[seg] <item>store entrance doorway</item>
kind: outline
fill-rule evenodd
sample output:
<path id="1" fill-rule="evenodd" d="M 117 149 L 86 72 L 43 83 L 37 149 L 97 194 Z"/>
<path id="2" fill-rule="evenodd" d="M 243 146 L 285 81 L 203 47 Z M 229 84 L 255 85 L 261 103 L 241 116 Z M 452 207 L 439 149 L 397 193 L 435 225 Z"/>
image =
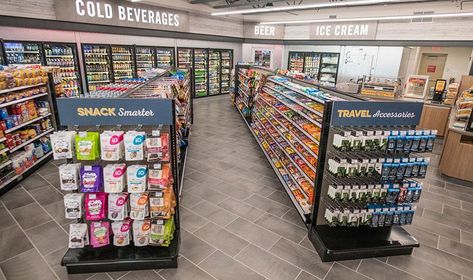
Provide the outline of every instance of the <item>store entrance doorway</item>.
<path id="1" fill-rule="evenodd" d="M 447 54 L 443 54 L 423 53 L 422 56 L 420 66 L 418 72 L 419 75 L 426 75 L 430 77 L 429 82 L 429 88 L 434 87 L 436 79 L 442 79 L 445 67 L 447 56 Z"/>

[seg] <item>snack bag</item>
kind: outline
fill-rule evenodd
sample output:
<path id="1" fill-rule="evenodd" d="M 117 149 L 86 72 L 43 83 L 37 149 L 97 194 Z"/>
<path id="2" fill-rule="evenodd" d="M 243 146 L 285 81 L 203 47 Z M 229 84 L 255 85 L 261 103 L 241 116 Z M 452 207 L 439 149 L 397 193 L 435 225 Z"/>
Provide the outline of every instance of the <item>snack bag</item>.
<path id="1" fill-rule="evenodd" d="M 126 166 L 125 164 L 117 164 L 113 165 L 106 165 L 104 169 L 104 186 L 105 192 L 110 193 L 118 193 L 123 191 L 125 186 L 125 182 Z"/>
<path id="2" fill-rule="evenodd" d="M 146 216 L 147 217 L 149 213 L 147 212 L 149 211 L 148 206 L 148 201 L 149 197 L 148 193 L 133 193 L 131 194 L 130 195 L 130 218 L 134 220 L 144 220 Z"/>
<path id="3" fill-rule="evenodd" d="M 100 165 L 95 165 L 93 166 L 82 166 L 80 169 L 81 188 L 82 192 L 101 192 L 103 187 L 102 168 Z"/>
<path id="4" fill-rule="evenodd" d="M 74 223 L 69 225 L 69 248 L 83 248 L 88 245 L 89 245 L 89 237 L 87 228 L 87 224 L 82 223 L 78 224 Z"/>
<path id="5" fill-rule="evenodd" d="M 67 194 L 64 196 L 65 216 L 68 219 L 80 219 L 82 215 L 82 210 L 83 194 L 79 193 L 70 193 L 72 194 Z"/>
<path id="6" fill-rule="evenodd" d="M 53 156 L 55 160 L 65 159 L 69 159 L 73 158 L 73 140 L 76 136 L 76 132 L 72 131 L 61 131 L 53 133 L 50 137 L 53 152 Z"/>
<path id="7" fill-rule="evenodd" d="M 103 193 L 87 193 L 85 199 L 85 208 L 86 220 L 93 221 L 95 221 L 105 219 L 107 211 L 107 194 Z"/>
<path id="8" fill-rule="evenodd" d="M 124 148 L 124 131 L 104 131 L 100 136 L 101 159 L 105 161 L 117 161 L 121 159 L 123 154 Z"/>
<path id="9" fill-rule="evenodd" d="M 165 133 L 159 135 L 155 135 L 158 133 L 153 132 L 153 137 L 146 138 L 146 157 L 148 162 L 156 161 L 158 160 L 165 161 L 169 161 L 169 134 Z"/>
<path id="10" fill-rule="evenodd" d="M 64 164 L 60 166 L 59 165 L 59 170 L 60 182 L 61 190 L 70 191 L 76 190 L 79 188 L 80 182 L 79 172 L 80 168 L 80 164 Z"/>
<path id="11" fill-rule="evenodd" d="M 148 169 L 147 171 L 147 166 L 143 165 L 132 165 L 127 168 L 127 180 L 128 192 L 131 193 L 141 193 L 145 191 L 146 191 L 147 177 Z"/>
<path id="12" fill-rule="evenodd" d="M 108 218 L 113 221 L 116 221 L 123 220 L 127 217 L 128 213 L 127 201 L 128 197 L 126 193 L 121 193 L 117 194 L 110 194 L 108 197 Z"/>
<path id="13" fill-rule="evenodd" d="M 172 176 L 170 165 L 169 163 L 166 163 L 161 166 L 158 166 L 161 164 L 156 164 L 152 167 L 155 167 L 154 169 L 150 169 L 149 171 L 148 180 L 148 189 L 151 190 L 160 190 L 164 189 L 168 187 L 172 184 L 173 181 Z M 156 167 L 161 167 L 160 169 Z"/>
<path id="14" fill-rule="evenodd" d="M 80 132 L 75 138 L 76 150 L 76 155 L 78 160 L 96 160 L 99 155 L 99 132 Z"/>
<path id="15" fill-rule="evenodd" d="M 160 246 L 164 247 L 168 247 L 171 243 L 174 236 L 175 226 L 173 219 L 165 220 L 155 220 L 151 222 L 150 235 L 150 242 L 149 240 L 150 245 Z"/>
<path id="16" fill-rule="evenodd" d="M 126 246 L 130 244 L 130 236 L 131 220 L 127 220 L 123 221 L 117 221 L 112 223 L 112 231 L 114 235 L 113 238 L 113 245 L 118 246 Z"/>
<path id="17" fill-rule="evenodd" d="M 146 137 L 145 132 L 130 131 L 125 134 L 124 138 L 125 152 L 125 157 L 126 161 L 139 161 L 144 160 L 144 145 Z"/>
<path id="18" fill-rule="evenodd" d="M 105 221 L 102 221 L 98 222 L 93 222 L 90 224 L 91 236 L 91 243 L 94 249 L 95 248 L 106 246 L 110 244 L 110 223 Z"/>
<path id="19" fill-rule="evenodd" d="M 133 239 L 134 245 L 138 247 L 145 246 L 149 245 L 150 225 L 150 221 L 149 220 L 146 220 L 142 221 L 133 221 Z"/>
<path id="20" fill-rule="evenodd" d="M 172 213 L 171 208 L 173 208 L 173 198 L 171 194 L 173 192 L 169 187 L 161 191 L 150 192 L 149 196 L 150 218 L 158 218 L 167 219 L 171 218 Z"/>

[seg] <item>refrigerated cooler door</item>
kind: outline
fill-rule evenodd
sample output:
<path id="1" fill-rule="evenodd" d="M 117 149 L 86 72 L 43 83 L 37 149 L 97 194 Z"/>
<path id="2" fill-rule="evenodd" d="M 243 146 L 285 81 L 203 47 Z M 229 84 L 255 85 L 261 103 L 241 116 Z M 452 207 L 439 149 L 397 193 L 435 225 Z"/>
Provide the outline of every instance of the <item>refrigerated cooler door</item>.
<path id="1" fill-rule="evenodd" d="M 113 73 L 115 81 L 119 81 L 125 79 L 129 79 L 134 78 L 135 69 L 134 62 L 134 58 L 133 47 L 129 46 L 111 46 L 112 53 Z"/>
<path id="2" fill-rule="evenodd" d="M 220 80 L 221 68 L 221 58 L 220 51 L 216 50 L 210 50 L 209 55 L 209 95 L 215 95 L 220 94 L 220 84 L 221 78 Z"/>
<path id="3" fill-rule="evenodd" d="M 155 48 L 151 47 L 136 47 L 136 61 L 137 73 L 139 77 L 142 77 L 146 71 L 155 68 L 156 55 Z"/>
<path id="4" fill-rule="evenodd" d="M 41 43 L 17 42 L 5 42 L 4 44 L 6 56 L 7 62 L 6 60 L 7 65 L 16 64 L 42 64 Z"/>
<path id="5" fill-rule="evenodd" d="M 157 68 L 163 68 L 165 69 L 170 68 L 174 66 L 174 49 L 172 48 L 158 48 L 156 49 L 157 55 Z"/>
<path id="6" fill-rule="evenodd" d="M 208 87 L 207 89 L 208 81 L 208 67 L 207 69 L 208 61 L 208 49 L 194 49 L 194 82 L 195 96 L 198 97 L 208 96 Z"/>
<path id="7" fill-rule="evenodd" d="M 334 86 L 336 85 L 338 71 L 339 55 L 338 53 L 322 53 L 321 56 L 321 60 L 319 74 L 319 81 L 321 85 Z"/>
<path id="8" fill-rule="evenodd" d="M 184 69 L 188 69 L 192 67 L 193 55 L 192 49 L 186 48 L 178 48 L 178 68 Z"/>
<path id="9" fill-rule="evenodd" d="M 221 87 L 220 92 L 221 94 L 225 94 L 230 92 L 231 70 L 233 67 L 233 51 L 229 50 L 224 50 L 226 51 L 221 51 Z"/>
<path id="10" fill-rule="evenodd" d="M 318 77 L 320 66 L 320 54 L 318 53 L 308 53 L 305 55 L 304 62 L 304 68 L 303 73 L 304 73 L 308 75 L 312 78 L 317 79 Z"/>
<path id="11" fill-rule="evenodd" d="M 288 70 L 291 71 L 303 72 L 304 58 L 304 53 L 300 52 L 290 52 L 289 55 L 289 63 Z"/>
<path id="12" fill-rule="evenodd" d="M 3 50 L 3 46 L 0 42 L 0 65 L 6 65 L 3 54 L 4 54 Z"/>
<path id="13" fill-rule="evenodd" d="M 46 66 L 55 66 L 59 67 L 59 71 L 56 76 L 60 81 L 62 85 L 63 91 L 62 95 L 69 97 L 75 97 L 81 95 L 81 86 L 80 73 L 78 61 L 77 54 L 75 50 L 75 45 L 69 44 L 56 44 L 45 43 L 43 46 L 45 58 Z"/>
<path id="14" fill-rule="evenodd" d="M 111 83 L 111 71 L 110 54 L 110 50 L 109 46 L 101 45 L 83 45 L 83 54 L 85 63 L 86 79 L 87 79 L 88 91 L 93 91 L 99 86 L 105 84 Z"/>

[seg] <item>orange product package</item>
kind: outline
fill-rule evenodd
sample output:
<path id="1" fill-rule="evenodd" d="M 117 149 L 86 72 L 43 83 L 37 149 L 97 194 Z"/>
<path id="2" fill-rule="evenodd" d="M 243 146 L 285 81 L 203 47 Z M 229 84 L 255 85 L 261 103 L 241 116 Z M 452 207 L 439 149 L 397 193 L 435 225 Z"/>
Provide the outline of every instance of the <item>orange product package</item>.
<path id="1" fill-rule="evenodd" d="M 148 189 L 151 190 L 161 190 L 171 186 L 172 182 L 173 184 L 173 179 L 170 164 L 166 163 L 161 165 L 161 168 L 153 168 L 149 170 L 148 181 Z M 155 164 L 154 167 L 159 167 L 159 164 Z"/>

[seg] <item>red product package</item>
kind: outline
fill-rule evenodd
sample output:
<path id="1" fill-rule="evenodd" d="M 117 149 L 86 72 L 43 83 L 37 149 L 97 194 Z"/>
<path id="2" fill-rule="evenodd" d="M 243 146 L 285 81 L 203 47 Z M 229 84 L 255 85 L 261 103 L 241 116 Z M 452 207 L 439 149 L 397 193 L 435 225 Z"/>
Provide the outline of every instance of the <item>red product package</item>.
<path id="1" fill-rule="evenodd" d="M 110 244 L 110 223 L 105 221 L 101 221 L 99 222 L 92 222 L 90 225 L 90 231 L 91 243 L 94 248 L 96 248 L 106 246 Z"/>
<path id="2" fill-rule="evenodd" d="M 87 193 L 85 197 L 85 208 L 86 220 L 93 221 L 101 220 L 106 218 L 107 210 L 107 194 L 105 193 Z"/>
<path id="3" fill-rule="evenodd" d="M 173 183 L 173 179 L 170 165 L 171 164 L 167 163 L 166 164 L 162 164 L 161 168 L 156 168 L 156 164 L 154 168 L 149 170 L 148 177 L 148 189 L 151 190 L 160 190 L 164 189 L 168 187 Z"/>

